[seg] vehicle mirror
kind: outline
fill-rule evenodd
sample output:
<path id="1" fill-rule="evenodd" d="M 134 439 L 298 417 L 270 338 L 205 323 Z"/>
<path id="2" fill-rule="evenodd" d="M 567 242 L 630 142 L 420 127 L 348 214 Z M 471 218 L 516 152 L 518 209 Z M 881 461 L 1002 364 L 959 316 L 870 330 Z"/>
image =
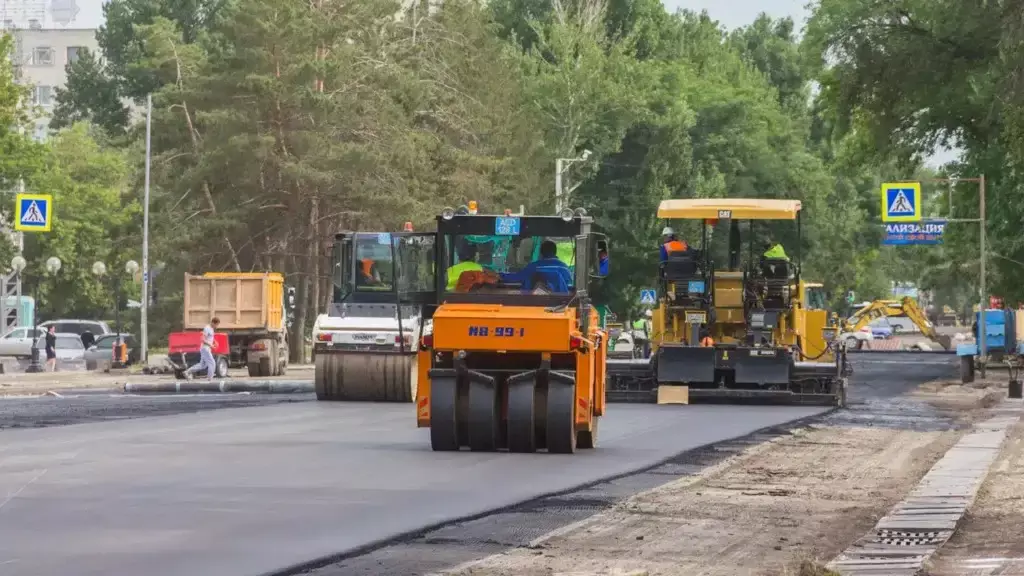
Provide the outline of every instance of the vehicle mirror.
<path id="1" fill-rule="evenodd" d="M 608 276 L 610 263 L 609 244 L 604 234 L 599 236 L 602 237 L 595 242 L 596 254 L 594 271 L 590 274 L 592 278 L 604 278 Z"/>

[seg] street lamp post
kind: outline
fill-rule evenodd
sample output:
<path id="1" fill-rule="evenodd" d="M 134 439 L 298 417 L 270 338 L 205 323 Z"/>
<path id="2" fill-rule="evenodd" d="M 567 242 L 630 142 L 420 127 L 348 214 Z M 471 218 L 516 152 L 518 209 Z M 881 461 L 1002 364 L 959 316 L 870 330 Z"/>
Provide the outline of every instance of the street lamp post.
<path id="1" fill-rule="evenodd" d="M 115 315 L 115 330 L 116 336 L 112 354 L 112 363 L 113 367 L 122 367 L 120 352 L 123 340 L 122 330 L 120 320 L 120 303 L 121 299 L 120 282 L 118 278 L 114 277 L 113 280 L 115 301 L 114 305 Z M 98 261 L 93 264 L 92 269 L 93 274 L 100 278 L 106 275 L 107 270 L 106 265 L 102 262 Z M 133 277 L 139 271 L 139 264 L 133 260 L 129 260 L 125 265 L 125 270 L 129 277 Z"/>
<path id="2" fill-rule="evenodd" d="M 38 295 L 41 279 L 35 283 L 33 290 L 33 297 L 35 309 L 33 313 L 33 342 L 31 352 L 31 363 L 26 369 L 26 373 L 36 373 L 43 372 L 43 367 L 39 359 L 38 335 L 39 303 Z M 46 262 L 45 266 L 46 270 L 49 275 L 55 275 L 60 270 L 62 263 L 60 259 L 56 257 L 50 257 Z M 11 267 L 19 274 L 24 270 L 27 265 L 26 260 L 21 256 L 15 256 L 11 262 Z"/>

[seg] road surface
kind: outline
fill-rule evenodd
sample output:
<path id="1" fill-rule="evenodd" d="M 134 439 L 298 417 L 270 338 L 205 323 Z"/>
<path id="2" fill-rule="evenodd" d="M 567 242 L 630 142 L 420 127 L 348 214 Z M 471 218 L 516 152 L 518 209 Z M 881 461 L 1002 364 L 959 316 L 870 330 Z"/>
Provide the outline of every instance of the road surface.
<path id="1" fill-rule="evenodd" d="M 779 436 L 788 437 L 790 432 L 782 428 L 686 453 L 656 468 L 554 497 L 532 501 L 472 521 L 453 523 L 366 553 L 344 558 L 303 574 L 307 576 L 424 576 L 510 549 L 529 546 L 534 539 L 609 509 L 623 499 L 674 480 L 680 476 L 695 474 L 750 446 Z M 821 423 L 830 426 L 870 427 L 922 431 L 947 430 L 957 426 L 952 419 L 940 413 L 923 401 L 906 395 L 926 381 L 954 378 L 958 372 L 956 356 L 904 353 L 852 355 L 855 370 L 849 393 L 849 408 L 827 414 Z M 691 411 L 700 408 L 694 405 L 680 409 Z M 611 405 L 612 412 L 617 412 L 622 405 Z"/>
<path id="2" fill-rule="evenodd" d="M 569 456 L 456 453 L 431 453 L 426 430 L 415 429 L 411 406 L 308 402 L 46 428 L 0 431 L 0 506 L 0 572 L 14 576 L 117 575 L 167 576 L 205 574 L 255 576 L 457 518 L 513 504 L 544 494 L 649 466 L 685 450 L 821 412 L 820 408 L 788 407 L 612 405 L 602 425 L 601 449 Z"/>

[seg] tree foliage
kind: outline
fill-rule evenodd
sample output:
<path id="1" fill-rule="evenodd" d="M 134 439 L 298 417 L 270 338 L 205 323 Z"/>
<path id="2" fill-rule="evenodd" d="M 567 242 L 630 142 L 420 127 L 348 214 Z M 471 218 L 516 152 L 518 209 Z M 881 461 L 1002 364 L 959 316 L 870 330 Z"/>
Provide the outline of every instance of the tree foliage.
<path id="1" fill-rule="evenodd" d="M 658 0 L 461 0 L 404 3 L 374 0 L 340 4 L 305 0 L 111 0 L 99 38 L 103 59 L 81 58 L 59 98 L 59 125 L 85 119 L 126 136 L 106 161 L 128 162 L 128 171 L 73 192 L 84 198 L 141 187 L 142 128 L 122 121 L 118 100 L 154 94 L 152 189 L 153 259 L 166 267 L 157 279 L 159 321 L 171 329 L 179 316 L 182 272 L 270 270 L 283 272 L 300 293 L 295 337 L 301 336 L 329 297 L 326 250 L 334 234 L 345 229 L 395 229 L 407 220 L 426 228 L 441 208 L 475 199 L 489 212 L 524 205 L 529 212 L 551 213 L 556 158 L 590 157 L 569 164 L 563 178 L 568 205 L 585 207 L 613 241 L 613 272 L 601 293 L 621 315 L 636 312 L 639 289 L 654 284 L 660 228 L 656 207 L 663 199 L 695 197 L 794 198 L 804 205 L 800 237 L 792 223 L 760 223 L 754 232 L 758 244 L 771 235 L 804 257 L 804 279 L 823 281 L 836 298 L 852 288 L 865 297 L 887 297 L 895 280 L 950 286 L 949 277 L 972 274 L 966 227 L 941 249 L 897 250 L 881 246 L 878 187 L 884 180 L 922 174 L 921 159 L 933 144 L 957 139 L 970 147 L 964 164 L 953 173 L 984 168 L 1005 183 L 1015 178 L 1024 111 L 1013 99 L 997 103 L 998 91 L 1017 95 L 1020 72 L 1001 43 L 981 36 L 984 17 L 1000 17 L 1008 36 L 1022 32 L 1001 3 L 906 0 L 884 4 L 828 0 L 818 2 L 805 38 L 798 41 L 792 20 L 761 16 L 746 27 L 728 32 L 702 13 L 669 14 Z M 1010 237 L 1013 219 L 990 227 L 1000 254 L 1024 261 L 1024 243 Z M 670 224 L 692 241 L 701 234 L 697 223 Z M 62 135 L 53 152 L 89 132 L 77 127 Z M 102 223 L 126 238 L 135 233 L 125 221 Z M 1021 210 L 997 198 L 994 205 L 1014 215 Z M 138 195 L 120 195 L 119 202 L 133 207 Z M 93 306 L 87 294 L 69 306 Z M 88 257 L 108 257 L 82 243 Z"/>

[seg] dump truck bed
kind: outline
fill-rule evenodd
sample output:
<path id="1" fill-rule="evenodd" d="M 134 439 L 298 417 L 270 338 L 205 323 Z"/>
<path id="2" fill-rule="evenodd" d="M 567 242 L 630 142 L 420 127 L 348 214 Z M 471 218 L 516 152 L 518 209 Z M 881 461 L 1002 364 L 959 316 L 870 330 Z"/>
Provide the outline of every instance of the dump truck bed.
<path id="1" fill-rule="evenodd" d="M 184 285 L 184 311 L 183 326 L 186 331 L 203 329 L 214 315 L 220 319 L 219 330 L 277 333 L 284 331 L 283 296 L 284 282 L 283 275 L 276 273 L 208 273 L 200 276 L 186 274 Z"/>

